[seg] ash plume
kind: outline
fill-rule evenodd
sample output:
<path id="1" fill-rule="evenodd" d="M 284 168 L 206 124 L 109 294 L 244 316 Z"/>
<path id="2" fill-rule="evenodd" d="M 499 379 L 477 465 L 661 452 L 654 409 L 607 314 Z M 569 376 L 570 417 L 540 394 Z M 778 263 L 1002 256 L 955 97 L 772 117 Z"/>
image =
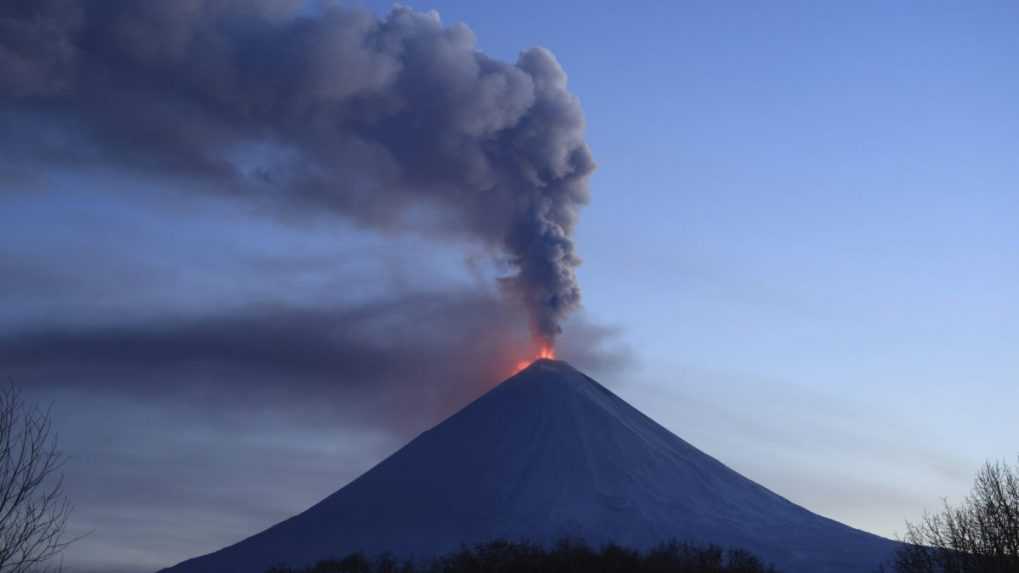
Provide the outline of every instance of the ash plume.
<path id="1" fill-rule="evenodd" d="M 584 120 L 578 99 L 567 90 L 567 76 L 550 52 L 541 48 L 528 49 L 513 63 L 500 62 L 476 50 L 474 34 L 463 24 L 443 25 L 437 14 L 397 7 L 383 17 L 333 5 L 309 14 L 301 2 L 161 1 L 124 0 L 99 2 L 16 0 L 0 5 L 0 149 L 10 169 L 39 157 L 68 168 L 100 167 L 181 180 L 181 188 L 227 194 L 290 212 L 333 213 L 379 229 L 410 229 L 436 236 L 459 236 L 480 242 L 515 269 L 503 285 L 527 305 L 535 334 L 550 344 L 563 318 L 580 303 L 573 234 L 579 209 L 588 199 L 587 178 L 595 166 L 583 138 Z"/>
<path id="2" fill-rule="evenodd" d="M 513 64 L 496 60 L 476 50 L 474 34 L 464 24 L 444 25 L 437 15 L 398 7 L 383 17 L 330 4 L 311 14 L 301 1 L 116 1 L 14 0 L 0 5 L 0 149 L 8 167 L 41 159 L 73 168 L 115 168 L 128 173 L 179 180 L 179 187 L 226 194 L 295 213 L 328 213 L 347 217 L 374 229 L 413 231 L 479 241 L 514 268 L 503 284 L 529 308 L 534 335 L 551 344 L 564 317 L 579 304 L 580 292 L 574 270 L 579 263 L 572 237 L 579 209 L 588 199 L 587 179 L 595 166 L 583 137 L 584 121 L 578 99 L 568 91 L 565 74 L 553 55 L 542 47 L 525 50 Z"/>

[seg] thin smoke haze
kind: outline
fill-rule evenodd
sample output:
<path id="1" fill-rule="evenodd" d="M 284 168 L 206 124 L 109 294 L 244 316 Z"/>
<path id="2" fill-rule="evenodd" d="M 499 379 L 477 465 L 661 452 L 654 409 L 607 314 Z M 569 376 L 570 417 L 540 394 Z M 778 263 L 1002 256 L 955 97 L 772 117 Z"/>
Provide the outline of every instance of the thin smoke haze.
<path id="1" fill-rule="evenodd" d="M 534 335 L 544 344 L 553 343 L 567 314 L 578 307 L 581 298 L 575 270 L 579 263 L 572 236 L 580 208 L 588 201 L 587 179 L 595 167 L 584 137 L 584 118 L 577 98 L 567 90 L 566 75 L 552 54 L 541 47 L 522 52 L 515 63 L 500 62 L 476 50 L 473 32 L 462 24 L 444 25 L 437 15 L 399 7 L 383 17 L 330 4 L 314 15 L 303 14 L 298 3 L 284 1 L 94 2 L 26 0 L 0 5 L 0 97 L 0 151 L 28 162 L 44 159 L 75 167 L 99 166 L 186 180 L 186 188 L 226 194 L 295 213 L 340 215 L 377 230 L 411 230 L 437 236 L 465 237 L 486 247 L 513 270 L 502 282 L 505 291 L 526 304 Z"/>

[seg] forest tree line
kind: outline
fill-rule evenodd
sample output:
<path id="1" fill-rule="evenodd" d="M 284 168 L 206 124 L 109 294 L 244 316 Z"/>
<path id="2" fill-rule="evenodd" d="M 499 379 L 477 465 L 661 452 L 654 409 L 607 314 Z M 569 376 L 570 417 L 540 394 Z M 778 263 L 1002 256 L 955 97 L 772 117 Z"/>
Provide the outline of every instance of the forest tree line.
<path id="1" fill-rule="evenodd" d="M 716 546 L 700 546 L 675 542 L 664 544 L 646 552 L 642 552 L 610 544 L 597 550 L 581 541 L 564 540 L 550 548 L 524 542 L 495 541 L 461 549 L 424 564 L 398 561 L 386 555 L 371 559 L 358 552 L 339 560 L 322 561 L 312 567 L 295 569 L 283 567 L 272 568 L 268 573 L 468 573 L 531 572 L 554 573 L 777 573 L 775 569 L 747 551 L 736 549 L 726 550 Z"/>

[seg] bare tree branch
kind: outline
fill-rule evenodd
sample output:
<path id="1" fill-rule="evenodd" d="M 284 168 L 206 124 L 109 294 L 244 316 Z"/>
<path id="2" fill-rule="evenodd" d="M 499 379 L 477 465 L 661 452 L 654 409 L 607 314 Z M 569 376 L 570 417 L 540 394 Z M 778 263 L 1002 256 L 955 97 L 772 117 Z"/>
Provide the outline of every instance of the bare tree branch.
<path id="1" fill-rule="evenodd" d="M 9 385 L 0 390 L 0 573 L 24 573 L 41 570 L 47 562 L 58 555 L 70 542 L 64 534 L 71 507 L 64 492 L 61 471 L 64 459 L 57 447 L 57 440 L 51 424 L 50 412 L 26 403 L 15 386 Z"/>
<path id="2" fill-rule="evenodd" d="M 895 566 L 896 573 L 1019 573 L 1019 464 L 1013 469 L 1003 462 L 988 463 L 977 473 L 972 492 L 959 507 L 952 507 L 945 500 L 943 510 L 937 514 L 925 514 L 918 524 L 908 523 L 904 540 L 908 544 L 897 554 Z"/>

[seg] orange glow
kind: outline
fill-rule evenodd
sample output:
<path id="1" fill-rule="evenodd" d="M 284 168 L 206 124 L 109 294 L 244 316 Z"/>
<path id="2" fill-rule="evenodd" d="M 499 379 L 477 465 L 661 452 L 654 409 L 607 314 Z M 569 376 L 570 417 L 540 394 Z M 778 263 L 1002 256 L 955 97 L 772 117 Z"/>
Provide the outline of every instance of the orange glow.
<path id="1" fill-rule="evenodd" d="M 541 359 L 548 359 L 555 360 L 555 351 L 553 347 L 549 345 L 542 345 L 538 351 L 537 356 L 530 360 L 524 360 L 517 363 L 513 373 L 515 374 L 525 369 L 535 361 Z"/>

